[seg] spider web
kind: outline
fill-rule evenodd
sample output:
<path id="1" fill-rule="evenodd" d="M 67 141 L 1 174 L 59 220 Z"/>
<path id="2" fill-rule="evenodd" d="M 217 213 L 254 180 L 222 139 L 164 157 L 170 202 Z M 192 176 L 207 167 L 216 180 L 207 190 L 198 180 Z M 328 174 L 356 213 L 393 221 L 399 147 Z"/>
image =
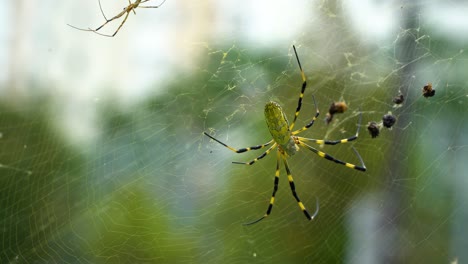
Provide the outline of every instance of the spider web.
<path id="1" fill-rule="evenodd" d="M 464 262 L 467 258 L 468 234 L 463 227 L 468 219 L 466 167 L 468 127 L 466 123 L 468 94 L 466 72 L 467 65 L 465 4 L 458 2 L 419 1 L 379 3 L 362 1 L 333 2 L 329 1 L 271 2 L 225 1 L 218 3 L 167 2 L 158 9 L 136 9 L 114 39 L 68 28 L 65 23 L 94 27 L 103 22 L 96 1 L 72 4 L 44 1 L 39 4 L 8 3 L 1 14 L 0 33 L 1 38 L 0 63 L 6 70 L 0 73 L 0 257 L 1 263 L 235 263 L 239 262 L 306 263 L 373 263 Z M 271 140 L 262 114 L 265 103 L 271 99 L 281 104 L 290 120 L 295 111 L 302 81 L 292 48 L 295 44 L 308 82 L 296 128 L 308 123 L 315 113 L 314 96 L 321 114 L 315 124 L 300 136 L 324 139 L 350 138 L 360 126 L 359 138 L 352 143 L 315 147 L 341 160 L 360 164 L 351 147 L 356 148 L 366 163 L 366 173 L 355 171 L 320 158 L 303 148 L 288 160 L 299 196 L 310 212 L 314 212 L 315 198 L 320 200 L 320 212 L 312 223 L 305 219 L 291 194 L 283 166 L 273 212 L 266 219 L 252 226 L 241 225 L 264 215 L 273 189 L 276 153 L 272 153 L 252 166 L 233 165 L 231 161 L 248 161 L 262 154 L 261 150 L 236 154 L 204 136 L 204 131 L 235 148 L 257 145 Z M 398 119 L 392 129 L 382 128 L 377 138 L 371 138 L 366 128 L 369 121 L 379 121 L 389 111 Z M 327 125 L 323 119 L 333 101 L 345 101 L 349 109 Z M 106 16 L 120 12 L 127 2 L 102 0 Z M 436 92 L 434 97 L 423 98 L 422 87 L 431 82 Z M 396 106 L 391 100 L 400 93 L 406 98 L 402 105 Z M 102 29 L 111 34 L 120 21 Z M 362 112 L 362 124 L 357 123 Z"/>

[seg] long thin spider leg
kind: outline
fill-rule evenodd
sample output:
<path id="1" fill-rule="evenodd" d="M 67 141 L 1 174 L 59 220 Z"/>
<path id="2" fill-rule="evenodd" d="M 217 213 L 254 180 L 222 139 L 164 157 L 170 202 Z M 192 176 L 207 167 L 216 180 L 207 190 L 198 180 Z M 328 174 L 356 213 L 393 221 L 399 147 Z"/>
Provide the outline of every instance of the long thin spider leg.
<path id="1" fill-rule="evenodd" d="M 300 137 L 297 138 L 302 141 L 313 142 L 319 144 L 334 145 L 342 143 L 345 143 L 356 140 L 358 138 L 361 124 L 362 116 L 362 112 L 359 117 L 359 119 L 357 129 L 355 135 L 352 136 L 348 138 L 337 140 L 329 140 L 315 139 Z"/>
<path id="2" fill-rule="evenodd" d="M 164 4 L 166 0 L 163 0 L 159 5 L 155 6 L 138 6 L 141 4 L 139 3 L 144 3 L 149 1 L 151 0 L 137 0 L 133 3 L 129 0 L 128 1 L 129 5 L 125 8 L 118 14 L 110 19 L 108 19 L 103 10 L 100 0 L 98 0 L 100 11 L 106 22 L 101 25 L 95 29 L 87 28 L 88 29 L 82 28 L 81 28 L 68 24 L 67 25 L 75 29 L 82 31 L 88 31 L 93 32 L 99 35 L 109 37 L 114 37 L 125 23 L 128 17 L 130 12 L 136 13 L 135 9 L 139 7 L 141 8 L 157 8 Z M 123 16 L 125 13 L 125 16 L 122 22 L 117 29 L 112 35 L 105 34 L 98 32 L 99 30 L 112 21 L 119 18 Z"/>
<path id="3" fill-rule="evenodd" d="M 317 198 L 316 200 L 316 209 L 315 211 L 311 216 L 301 201 L 299 197 L 296 192 L 295 187 L 294 181 L 290 170 L 286 159 L 284 155 L 282 155 L 283 162 L 285 166 L 286 171 L 292 194 L 295 198 L 300 208 L 303 212 L 305 216 L 308 220 L 313 220 L 317 215 L 319 211 L 319 203 Z"/>
<path id="4" fill-rule="evenodd" d="M 70 24 L 67 24 L 68 26 L 73 28 L 77 30 L 84 31 L 94 32 L 96 30 L 94 30 L 90 28 L 84 29 L 86 28 L 81 28 L 74 26 Z"/>
<path id="5" fill-rule="evenodd" d="M 166 0 L 162 1 L 159 5 L 153 6 L 141 6 L 140 4 L 139 8 L 158 8 L 165 3 Z M 143 3 L 149 1 L 149 0 L 145 1 L 140 2 Z"/>
<path id="6" fill-rule="evenodd" d="M 105 19 L 107 22 L 108 20 L 104 12 L 102 7 L 101 2 L 102 1 L 98 0 L 99 6 L 101 13 Z"/>
<path id="7" fill-rule="evenodd" d="M 135 1 L 134 5 L 130 0 L 128 0 L 129 4 L 128 8 L 127 6 L 127 11 L 131 6 L 131 12 L 132 10 L 135 15 L 136 15 L 135 7 L 136 9 L 141 1 L 142 0 L 139 0 Z"/>
<path id="8" fill-rule="evenodd" d="M 209 134 L 205 132 L 203 133 L 211 139 L 217 142 L 227 148 L 236 153 L 241 153 L 246 152 L 251 150 L 255 150 L 263 148 L 269 145 L 274 141 L 272 140 L 264 144 L 254 146 L 250 147 L 237 149 L 230 146 L 209 135 Z"/>
<path id="9" fill-rule="evenodd" d="M 112 37 L 114 37 L 118 32 L 122 26 L 123 26 L 127 19 L 130 13 L 130 12 L 129 10 L 126 14 L 126 15 L 122 22 L 117 29 L 111 36 Z"/>
<path id="10" fill-rule="evenodd" d="M 127 17 L 128 15 L 128 14 L 126 10 L 124 8 L 124 10 L 120 12 L 120 13 L 108 20 L 100 26 L 93 31 L 99 31 L 99 30 L 110 22 L 121 17 L 123 14 L 127 13 Z"/>
<path id="11" fill-rule="evenodd" d="M 96 32 L 99 30 L 110 22 L 121 17 L 122 15 L 126 13 L 126 10 L 124 10 L 112 18 L 108 20 L 100 26 L 94 30 L 90 28 L 87 29 L 81 28 L 68 24 L 67 25 L 78 30 L 83 31 L 88 31 L 93 32 L 100 35 L 108 37 L 113 37 L 113 35 L 101 34 L 103 33 Z M 128 17 L 128 12 L 127 15 Z"/>
<path id="12" fill-rule="evenodd" d="M 95 30 L 88 30 L 96 34 L 107 37 L 114 37 L 118 32 L 123 25 L 127 19 L 130 11 L 127 11 L 124 19 L 120 25 L 117 29 L 112 35 L 106 34 L 105 34 L 98 32 L 102 27 L 111 21 L 115 19 L 120 17 L 122 13 L 116 16 L 110 20 L 105 23 Z"/>
<path id="13" fill-rule="evenodd" d="M 269 216 L 272 210 L 275 198 L 276 193 L 278 189 L 279 178 L 280 170 L 280 153 L 281 152 L 277 151 L 277 162 L 275 175 L 274 182 L 274 186 L 272 195 L 270 201 L 270 203 L 265 214 L 260 218 L 251 222 L 245 223 L 242 225 L 251 225 L 259 222 L 265 218 Z"/>
<path id="14" fill-rule="evenodd" d="M 306 125 L 300 129 L 297 130 L 292 132 L 292 135 L 295 135 L 304 131 L 308 129 L 313 125 L 320 113 L 319 114 L 319 110 L 315 100 L 315 96 L 312 96 L 315 107 L 316 112 L 315 115 L 311 121 Z"/>
<path id="15" fill-rule="evenodd" d="M 366 171 L 366 167 L 364 163 L 362 158 L 354 147 L 352 147 L 353 150 L 356 154 L 361 164 L 361 166 L 359 166 L 346 162 L 339 160 L 328 154 L 324 152 L 320 151 L 309 145 L 299 140 L 299 145 L 305 147 L 316 154 L 320 157 L 335 162 L 335 163 L 343 165 L 349 168 L 361 171 Z"/>
<path id="16" fill-rule="evenodd" d="M 231 163 L 238 164 L 251 165 L 268 155 L 277 145 L 277 143 L 274 143 L 272 146 L 259 156 L 256 158 L 248 162 L 233 162 Z"/>
<path id="17" fill-rule="evenodd" d="M 158 8 L 161 6 L 159 5 L 157 6 L 139 6 L 139 8 Z"/>
<path id="18" fill-rule="evenodd" d="M 123 25 L 127 19 L 130 11 L 134 9 L 135 7 L 131 5 L 130 5 L 118 14 L 111 18 L 112 19 L 107 19 L 103 11 L 100 1 L 99 2 L 100 9 L 102 14 L 106 20 L 106 22 L 105 22 L 94 30 L 90 28 L 87 29 L 75 27 L 75 26 L 68 24 L 67 25 L 78 30 L 84 31 L 88 31 L 93 32 L 99 35 L 109 37 L 114 37 Z M 119 18 L 124 15 L 125 14 L 126 14 L 125 18 L 115 32 L 111 35 L 105 34 L 98 32 L 98 31 L 106 25 L 114 20 Z"/>
<path id="19" fill-rule="evenodd" d="M 303 81 L 300 95 L 298 101 L 298 106 L 297 106 L 294 118 L 289 128 L 292 130 L 294 126 L 298 116 L 299 115 L 302 104 L 302 101 L 307 84 L 305 75 L 300 62 L 295 46 L 293 45 L 294 52 L 301 72 L 302 81 Z"/>

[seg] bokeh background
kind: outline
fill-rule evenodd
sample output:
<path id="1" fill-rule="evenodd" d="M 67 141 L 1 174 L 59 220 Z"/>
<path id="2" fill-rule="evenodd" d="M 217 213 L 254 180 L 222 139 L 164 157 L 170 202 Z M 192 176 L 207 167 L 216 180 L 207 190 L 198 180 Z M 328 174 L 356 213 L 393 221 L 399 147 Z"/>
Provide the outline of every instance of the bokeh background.
<path id="1" fill-rule="evenodd" d="M 194 1 L 167 0 L 159 9 L 137 9 L 113 39 L 69 27 L 95 28 L 104 22 L 97 0 L 75 1 L 23 1 L 6 1 L 0 10 L 0 199 L 0 263 L 388 263 L 463 263 L 468 261 L 468 167 L 467 84 L 468 4 L 464 1 Z M 306 220 L 292 197 L 283 168 L 272 214 L 262 222 L 251 226 L 241 225 L 264 215 L 274 185 L 275 153 L 251 166 L 234 165 L 230 161 L 249 161 L 262 153 L 236 154 L 204 136 L 204 131 L 237 148 L 266 143 L 270 138 L 263 116 L 264 104 L 271 99 L 279 102 L 291 120 L 297 103 L 302 80 L 291 46 L 296 45 L 308 82 L 298 126 L 307 123 L 316 111 L 311 98 L 314 94 L 321 114 L 317 122 L 304 136 L 314 138 L 339 139 L 351 136 L 360 127 L 359 139 L 349 144 L 316 147 L 342 160 L 359 163 L 351 147 L 356 147 L 366 164 L 367 172 L 354 171 L 320 158 L 303 149 L 289 161 L 299 195 L 310 212 L 314 210 L 315 198 L 320 200 L 320 212 L 314 222 Z M 383 129 L 376 139 L 371 138 L 366 129 L 368 121 L 378 121 L 389 111 L 398 118 L 393 129 Z M 327 125 L 323 119 L 332 101 L 345 101 L 350 108 Z M 124 1 L 101 0 L 103 10 L 109 18 L 120 12 L 128 3 Z M 436 92 L 435 97 L 423 98 L 421 88 L 431 82 Z M 115 21 L 102 29 L 105 34 L 113 33 L 121 21 Z M 391 100 L 400 93 L 406 98 L 401 107 L 396 107 Z M 362 111 L 362 124 L 357 122 Z"/>

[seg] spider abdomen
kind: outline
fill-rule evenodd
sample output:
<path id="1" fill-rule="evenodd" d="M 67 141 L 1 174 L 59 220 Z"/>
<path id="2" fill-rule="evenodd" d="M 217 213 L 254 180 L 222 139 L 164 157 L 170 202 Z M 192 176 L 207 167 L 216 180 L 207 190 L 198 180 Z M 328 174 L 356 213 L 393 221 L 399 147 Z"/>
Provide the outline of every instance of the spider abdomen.
<path id="1" fill-rule="evenodd" d="M 288 156 L 294 155 L 298 149 L 298 148 L 293 138 L 289 127 L 289 123 L 280 105 L 276 102 L 270 101 L 265 106 L 265 119 L 268 127 L 273 139 Z"/>

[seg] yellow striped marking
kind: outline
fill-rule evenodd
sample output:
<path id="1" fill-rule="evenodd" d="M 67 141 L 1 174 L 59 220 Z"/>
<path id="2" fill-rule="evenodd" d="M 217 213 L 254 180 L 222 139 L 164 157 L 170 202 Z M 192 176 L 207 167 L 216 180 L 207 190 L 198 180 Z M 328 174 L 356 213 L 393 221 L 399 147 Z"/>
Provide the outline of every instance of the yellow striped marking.
<path id="1" fill-rule="evenodd" d="M 345 163 L 345 166 L 350 168 L 355 169 L 356 166 L 352 164 L 348 163 Z"/>
<path id="2" fill-rule="evenodd" d="M 326 154 L 326 153 L 319 151 L 317 153 L 320 157 L 325 158 Z"/>
<path id="3" fill-rule="evenodd" d="M 325 141 L 323 140 L 316 140 L 316 143 L 319 144 L 324 144 Z"/>
<path id="4" fill-rule="evenodd" d="M 234 148 L 226 145 L 229 149 L 235 152 L 236 152 L 238 151 Z"/>
<path id="5" fill-rule="evenodd" d="M 339 143 L 344 143 L 348 142 L 348 139 L 344 139 L 339 141 L 341 142 Z"/>
<path id="6" fill-rule="evenodd" d="M 275 199 L 274 197 L 271 197 L 270 204 L 273 204 Z"/>
<path id="7" fill-rule="evenodd" d="M 298 202 L 298 204 L 302 211 L 305 211 L 306 209 L 302 202 Z"/>
<path id="8" fill-rule="evenodd" d="M 293 182 L 293 179 L 291 175 L 288 175 L 288 180 L 289 182 Z"/>

